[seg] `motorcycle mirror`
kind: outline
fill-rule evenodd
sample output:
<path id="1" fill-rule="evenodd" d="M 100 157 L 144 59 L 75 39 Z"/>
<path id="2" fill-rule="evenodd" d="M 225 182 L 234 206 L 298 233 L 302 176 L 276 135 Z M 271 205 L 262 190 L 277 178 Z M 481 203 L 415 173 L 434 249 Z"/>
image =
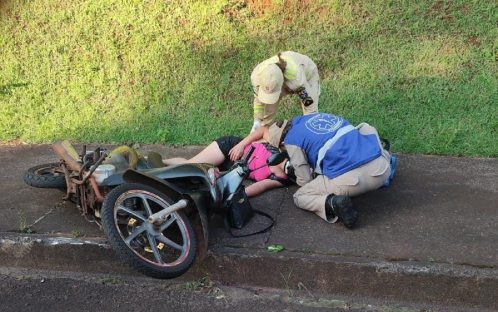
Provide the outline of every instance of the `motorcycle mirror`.
<path id="1" fill-rule="evenodd" d="M 275 166 L 279 164 L 287 158 L 288 158 L 288 154 L 285 150 L 284 152 L 279 152 L 281 153 L 271 155 L 267 160 L 267 164 L 270 166 Z"/>

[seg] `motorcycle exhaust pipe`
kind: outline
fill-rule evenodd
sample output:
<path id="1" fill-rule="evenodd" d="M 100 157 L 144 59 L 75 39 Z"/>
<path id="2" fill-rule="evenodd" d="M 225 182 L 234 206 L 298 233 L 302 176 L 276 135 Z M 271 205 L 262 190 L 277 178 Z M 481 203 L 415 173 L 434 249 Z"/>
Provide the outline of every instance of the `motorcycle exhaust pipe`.
<path id="1" fill-rule="evenodd" d="M 156 213 L 155 213 L 148 218 L 148 222 L 155 225 L 160 225 L 166 221 L 167 217 L 167 216 L 176 211 L 184 208 L 188 205 L 188 201 L 184 199 L 181 199 L 176 203 Z"/>

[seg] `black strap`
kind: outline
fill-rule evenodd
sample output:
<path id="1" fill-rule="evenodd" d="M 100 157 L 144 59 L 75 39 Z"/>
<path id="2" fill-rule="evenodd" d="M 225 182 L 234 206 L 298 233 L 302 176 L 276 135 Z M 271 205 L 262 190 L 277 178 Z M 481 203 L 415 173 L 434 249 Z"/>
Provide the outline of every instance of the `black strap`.
<path id="1" fill-rule="evenodd" d="M 281 69 L 282 73 L 284 73 L 286 69 L 287 63 L 281 56 L 282 53 L 278 53 L 278 62 L 275 64 Z"/>
<path id="2" fill-rule="evenodd" d="M 272 154 L 276 154 L 280 153 L 280 150 L 276 147 L 266 142 L 265 142 L 263 143 L 262 143 L 266 150 Z"/>
<path id="3" fill-rule="evenodd" d="M 229 219 L 225 218 L 225 225 L 227 228 L 232 237 L 234 237 L 238 238 L 251 236 L 268 232 L 274 225 L 275 221 L 272 216 L 264 212 L 257 209 L 253 209 L 253 213 L 261 215 L 263 216 L 270 220 L 271 220 L 271 224 L 265 228 L 259 231 L 247 234 L 243 234 L 239 235 L 233 233 L 233 228 L 228 224 L 228 220 Z"/>

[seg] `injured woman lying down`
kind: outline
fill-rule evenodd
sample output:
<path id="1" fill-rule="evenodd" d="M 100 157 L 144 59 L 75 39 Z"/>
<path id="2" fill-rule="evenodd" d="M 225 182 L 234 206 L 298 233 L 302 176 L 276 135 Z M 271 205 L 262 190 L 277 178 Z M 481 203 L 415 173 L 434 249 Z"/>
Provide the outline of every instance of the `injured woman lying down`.
<path id="1" fill-rule="evenodd" d="M 207 163 L 212 164 L 217 167 L 221 171 L 229 170 L 232 165 L 244 155 L 246 154 L 252 145 L 255 149 L 249 160 L 249 164 L 250 174 L 248 178 L 255 182 L 245 188 L 246 194 L 250 197 L 260 194 L 267 190 L 288 185 L 289 181 L 284 169 L 288 159 L 285 160 L 275 166 L 270 166 L 266 165 L 267 159 L 272 155 L 279 152 L 278 148 L 271 145 L 264 139 L 265 135 L 266 127 L 261 127 L 256 130 L 243 139 L 235 136 L 227 136 L 221 137 L 210 144 L 195 156 L 189 159 L 183 158 L 177 158 L 163 159 L 164 165 L 174 165 L 188 163 Z M 259 140 L 254 138 L 260 138 Z"/>

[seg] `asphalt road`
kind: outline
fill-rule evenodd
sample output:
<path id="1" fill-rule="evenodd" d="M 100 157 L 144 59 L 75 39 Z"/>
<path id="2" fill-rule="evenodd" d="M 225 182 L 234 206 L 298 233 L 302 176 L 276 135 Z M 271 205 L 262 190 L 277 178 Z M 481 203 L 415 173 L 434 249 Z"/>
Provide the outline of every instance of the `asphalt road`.
<path id="1" fill-rule="evenodd" d="M 410 307 L 392 303 L 388 305 L 383 303 L 335 297 L 319 297 L 304 290 L 300 292 L 285 290 L 230 287 L 218 285 L 206 278 L 193 282 L 172 282 L 118 275 L 86 274 L 0 267 L 0 310 L 4 312 L 16 311 L 117 311 L 238 311 L 242 312 L 275 311 L 404 311 L 434 311 L 424 308 Z"/>

